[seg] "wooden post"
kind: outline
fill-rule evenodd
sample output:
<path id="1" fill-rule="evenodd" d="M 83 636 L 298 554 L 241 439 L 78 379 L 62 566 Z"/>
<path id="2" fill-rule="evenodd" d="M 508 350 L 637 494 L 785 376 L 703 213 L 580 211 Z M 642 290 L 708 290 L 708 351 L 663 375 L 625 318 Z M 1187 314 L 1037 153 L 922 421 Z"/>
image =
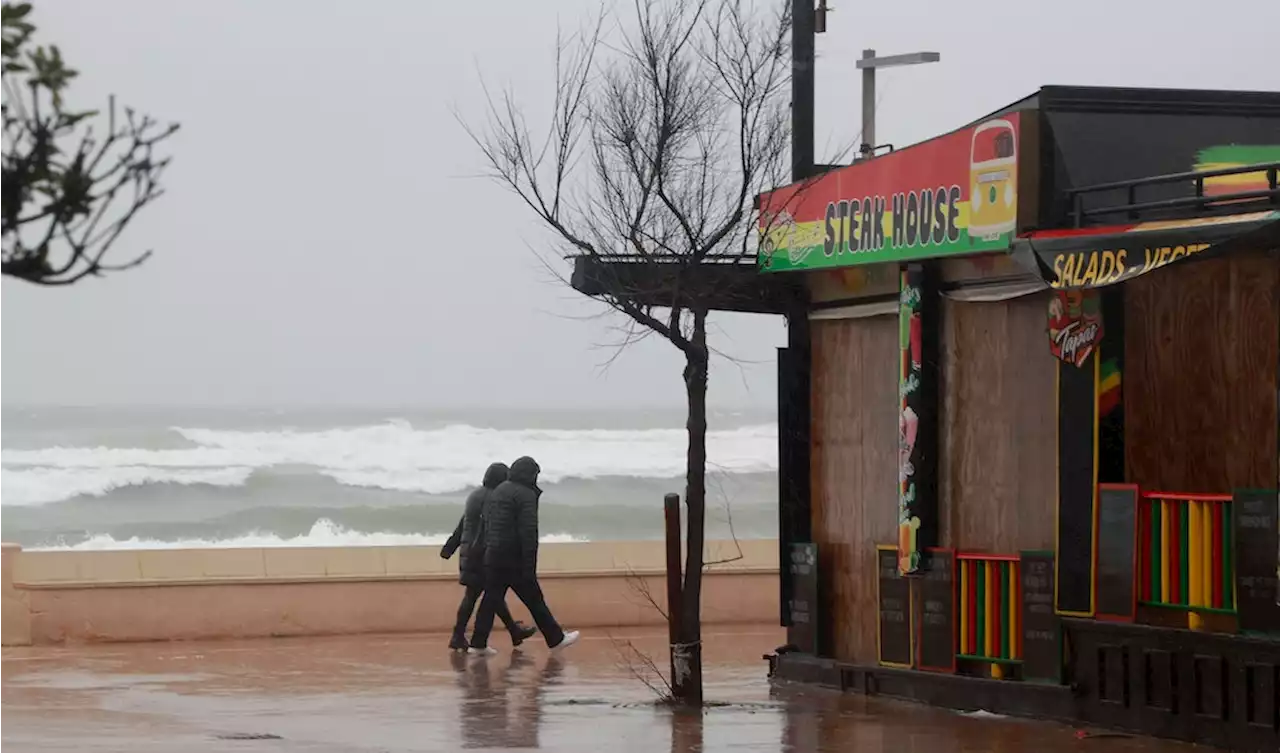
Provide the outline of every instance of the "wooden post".
<path id="1" fill-rule="evenodd" d="M 664 496 L 665 539 L 666 547 L 666 573 L 667 613 L 669 632 L 670 678 L 673 696 L 678 699 L 685 698 L 685 689 L 683 679 L 676 674 L 675 659 L 675 645 L 680 642 L 682 618 L 682 580 L 680 495 L 672 493 Z"/>

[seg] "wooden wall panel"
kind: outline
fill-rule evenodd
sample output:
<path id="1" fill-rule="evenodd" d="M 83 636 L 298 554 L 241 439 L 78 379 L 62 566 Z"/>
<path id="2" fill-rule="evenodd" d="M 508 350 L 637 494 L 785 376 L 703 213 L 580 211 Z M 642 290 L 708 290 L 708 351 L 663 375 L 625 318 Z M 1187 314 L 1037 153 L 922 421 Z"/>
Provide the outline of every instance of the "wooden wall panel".
<path id="1" fill-rule="evenodd" d="M 812 322 L 812 474 L 813 536 L 819 551 L 824 620 L 831 627 L 830 642 L 834 658 L 866 664 L 876 664 L 876 585 L 875 544 L 896 543 L 897 497 L 897 316 L 878 316 L 869 318 Z"/>
<path id="2" fill-rule="evenodd" d="M 1012 554 L 1025 549 L 1053 549 L 1055 536 L 1056 465 L 1055 360 L 1050 353 L 1046 331 L 1048 292 L 1000 302 L 959 302 L 944 298 L 941 377 L 942 403 L 940 481 L 943 545 L 961 550 Z"/>
<path id="3" fill-rule="evenodd" d="M 1280 259 L 1275 252 L 1253 252 L 1175 265 L 1132 280 L 1125 285 L 1126 336 L 1124 387 L 1126 479 L 1148 490 L 1229 493 L 1235 488 L 1274 488 L 1277 482 L 1277 373 L 1280 343 Z"/>

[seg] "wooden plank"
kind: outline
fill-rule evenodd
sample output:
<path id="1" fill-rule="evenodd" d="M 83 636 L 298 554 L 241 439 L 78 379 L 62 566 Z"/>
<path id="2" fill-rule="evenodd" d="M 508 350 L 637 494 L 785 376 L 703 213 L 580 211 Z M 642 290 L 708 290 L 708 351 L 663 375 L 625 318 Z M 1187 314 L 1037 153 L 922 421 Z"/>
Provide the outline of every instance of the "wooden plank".
<path id="1" fill-rule="evenodd" d="M 877 575 L 870 554 L 876 544 L 895 541 L 897 523 L 895 489 L 898 476 L 898 457 L 893 439 L 898 430 L 897 371 L 884 365 L 893 363 L 897 349 L 897 318 L 890 315 L 863 319 L 811 322 L 813 344 L 812 435 L 812 540 L 819 545 L 822 612 L 829 622 L 829 639 L 824 637 L 824 648 L 831 658 L 871 665 L 877 661 L 875 602 Z"/>

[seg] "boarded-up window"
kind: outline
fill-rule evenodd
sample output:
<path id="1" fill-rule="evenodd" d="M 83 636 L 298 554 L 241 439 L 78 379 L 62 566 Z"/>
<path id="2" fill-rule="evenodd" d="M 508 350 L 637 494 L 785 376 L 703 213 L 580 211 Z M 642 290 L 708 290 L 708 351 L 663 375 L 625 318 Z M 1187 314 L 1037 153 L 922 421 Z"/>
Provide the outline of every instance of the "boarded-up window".
<path id="1" fill-rule="evenodd" d="M 897 316 L 812 321 L 812 527 L 819 552 L 824 624 L 831 626 L 830 646 L 835 659 L 868 664 L 876 663 L 876 588 L 875 545 L 896 543 L 897 495 Z"/>
<path id="2" fill-rule="evenodd" d="M 944 299 L 941 382 L 942 397 L 940 493 L 944 545 L 958 549 L 1010 553 L 1025 549 L 1052 549 L 1054 545 L 1056 490 L 1056 425 L 1055 360 L 1050 353 L 1046 328 L 1049 293 L 1044 292 L 1003 301 L 971 302 Z"/>
<path id="3" fill-rule="evenodd" d="M 1275 253 L 1257 252 L 1171 266 L 1126 283 L 1124 392 L 1126 479 L 1148 490 L 1223 493 L 1239 488 L 1275 488 L 1277 481 L 1277 373 L 1280 342 L 1280 260 Z"/>

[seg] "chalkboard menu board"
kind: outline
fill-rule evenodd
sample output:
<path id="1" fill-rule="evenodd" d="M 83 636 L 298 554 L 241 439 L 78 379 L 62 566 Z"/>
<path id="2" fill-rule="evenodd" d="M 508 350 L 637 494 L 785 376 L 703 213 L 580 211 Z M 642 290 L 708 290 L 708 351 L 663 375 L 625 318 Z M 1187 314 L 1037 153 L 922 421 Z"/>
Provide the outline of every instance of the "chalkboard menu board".
<path id="1" fill-rule="evenodd" d="M 1233 497 L 1233 541 L 1235 554 L 1236 598 L 1240 630 L 1267 632 L 1280 632 L 1280 610 L 1277 580 L 1279 537 L 1278 527 L 1277 492 L 1273 490 L 1235 490 Z"/>
<path id="2" fill-rule="evenodd" d="M 910 667 L 912 662 L 911 599 L 911 579 L 900 576 L 898 572 L 898 551 L 896 546 L 878 546 L 876 551 L 878 570 L 878 628 L 879 660 L 882 665 L 898 667 Z"/>
<path id="3" fill-rule="evenodd" d="M 914 623 L 916 628 L 917 667 L 921 669 L 950 672 L 955 671 L 955 657 L 957 650 L 955 608 L 954 551 L 946 549 L 928 549 L 923 577 L 915 579 L 916 591 Z"/>
<path id="4" fill-rule="evenodd" d="M 1022 672 L 1023 680 L 1057 683 L 1061 683 L 1062 663 L 1062 649 L 1060 621 L 1054 607 L 1055 582 L 1054 553 L 1045 551 L 1023 551 L 1020 556 L 1021 598 L 1020 623 L 1023 661 Z"/>
<path id="5" fill-rule="evenodd" d="M 817 631 L 819 626 L 818 609 L 818 568 L 817 545 L 813 543 L 794 543 L 790 545 L 788 570 L 792 583 L 791 596 L 788 607 L 790 623 L 788 633 L 790 642 L 802 652 L 814 655 L 818 653 Z"/>
<path id="6" fill-rule="evenodd" d="M 1139 492 L 1137 485 L 1113 484 L 1100 484 L 1097 505 L 1096 613 L 1099 618 L 1126 621 L 1133 621 L 1136 610 L 1135 574 L 1136 568 L 1136 521 Z"/>

